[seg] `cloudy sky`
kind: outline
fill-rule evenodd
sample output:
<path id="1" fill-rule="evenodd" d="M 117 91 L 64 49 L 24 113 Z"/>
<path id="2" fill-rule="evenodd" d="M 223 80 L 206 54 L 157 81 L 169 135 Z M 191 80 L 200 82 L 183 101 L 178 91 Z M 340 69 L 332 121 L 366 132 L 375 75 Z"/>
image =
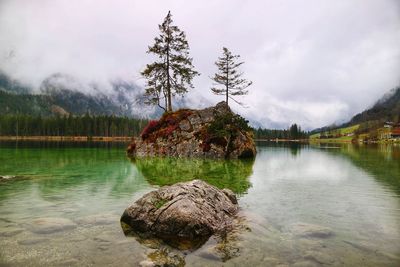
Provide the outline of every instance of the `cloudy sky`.
<path id="1" fill-rule="evenodd" d="M 187 97 L 194 106 L 204 105 L 203 97 L 213 103 L 224 99 L 220 96 L 213 96 L 210 91 L 211 82 L 209 78 L 216 69 L 213 64 L 224 46 L 241 56 L 245 63 L 242 69 L 253 83 L 249 95 L 239 100 L 247 104 L 247 108 L 232 105 L 235 110 L 266 127 L 286 127 L 295 121 L 308 129 L 343 121 L 373 104 L 380 96 L 400 83 L 400 1 L 396 0 L 252 0 L 222 0 L 198 1 L 176 0 L 171 1 L 101 0 L 0 0 L 0 68 L 15 78 L 35 86 L 52 73 L 60 72 L 72 75 L 83 81 L 94 81 L 105 84 L 110 80 L 118 77 L 144 84 L 139 73 L 152 58 L 145 53 L 158 31 L 157 25 L 161 22 L 170 9 L 175 23 L 186 32 L 196 68 L 202 75 L 194 80 L 195 88 Z"/>

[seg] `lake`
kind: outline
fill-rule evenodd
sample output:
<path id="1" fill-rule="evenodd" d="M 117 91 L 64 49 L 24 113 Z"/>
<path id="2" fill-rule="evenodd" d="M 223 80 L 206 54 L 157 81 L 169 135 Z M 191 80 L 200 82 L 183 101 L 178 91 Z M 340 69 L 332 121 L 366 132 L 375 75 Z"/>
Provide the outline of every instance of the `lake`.
<path id="1" fill-rule="evenodd" d="M 312 145 L 257 143 L 258 154 L 254 161 L 197 160 L 165 158 L 141 159 L 131 160 L 125 156 L 125 144 L 109 143 L 23 143 L 0 142 L 0 175 L 17 176 L 11 180 L 0 182 L 0 265 L 15 266 L 151 266 L 152 262 L 191 266 L 400 266 L 400 146 Z M 238 195 L 240 208 L 237 228 L 226 237 L 212 237 L 199 249 L 192 251 L 178 251 L 156 240 L 124 235 L 119 219 L 126 207 L 144 194 L 160 186 L 193 179 L 202 179 L 220 188 L 226 187 L 231 189 Z"/>

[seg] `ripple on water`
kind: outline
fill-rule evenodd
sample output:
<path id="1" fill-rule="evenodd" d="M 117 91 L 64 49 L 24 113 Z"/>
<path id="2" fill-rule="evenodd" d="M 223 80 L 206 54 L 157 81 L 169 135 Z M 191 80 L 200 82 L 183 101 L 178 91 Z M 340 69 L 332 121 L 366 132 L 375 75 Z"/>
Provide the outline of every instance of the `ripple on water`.
<path id="1" fill-rule="evenodd" d="M 208 181 L 223 185 L 233 186 L 240 194 L 239 202 L 246 227 L 223 238 L 214 236 L 202 247 L 195 251 L 178 251 L 154 239 L 139 243 L 137 239 L 125 236 L 119 222 L 120 213 L 133 201 L 162 183 L 168 183 L 168 162 L 161 160 L 151 161 L 149 166 L 140 165 L 141 170 L 125 157 L 123 149 L 96 148 L 76 149 L 62 149 L 0 148 L 4 161 L 0 166 L 0 173 L 32 175 L 34 179 L 11 180 L 0 184 L 0 248 L 0 265 L 37 266 L 129 266 L 150 265 L 156 262 L 191 266 L 398 266 L 400 262 L 400 187 L 396 182 L 400 176 L 400 165 L 397 157 L 385 157 L 391 152 L 352 148 L 340 148 L 323 150 L 304 147 L 295 153 L 288 147 L 259 147 L 256 161 L 251 164 L 230 164 L 206 162 L 174 162 L 174 180 L 178 180 L 181 168 L 186 176 L 196 173 L 197 168 L 201 168 L 200 174 L 207 176 Z"/>

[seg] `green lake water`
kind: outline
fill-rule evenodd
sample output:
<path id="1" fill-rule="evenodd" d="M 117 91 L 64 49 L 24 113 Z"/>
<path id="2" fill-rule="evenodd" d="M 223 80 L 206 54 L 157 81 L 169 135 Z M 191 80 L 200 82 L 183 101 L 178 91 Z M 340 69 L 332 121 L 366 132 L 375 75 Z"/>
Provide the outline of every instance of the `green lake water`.
<path id="1" fill-rule="evenodd" d="M 125 156 L 125 144 L 93 143 L 22 143 L 0 142 L 0 176 L 18 176 L 14 179 L 0 182 L 0 266 L 151 266 L 152 261 L 160 263 L 172 262 L 179 265 L 194 266 L 400 266 L 400 146 L 306 145 L 282 145 L 259 143 L 257 158 L 253 161 L 194 160 L 163 158 L 131 160 Z M 240 208 L 237 228 L 225 238 L 212 237 L 200 248 L 194 251 L 180 251 L 154 240 L 146 240 L 124 235 L 119 220 L 125 208 L 144 194 L 161 186 L 194 179 L 202 179 L 218 187 L 231 189 L 238 195 Z M 53 226 L 47 228 L 49 221 Z"/>

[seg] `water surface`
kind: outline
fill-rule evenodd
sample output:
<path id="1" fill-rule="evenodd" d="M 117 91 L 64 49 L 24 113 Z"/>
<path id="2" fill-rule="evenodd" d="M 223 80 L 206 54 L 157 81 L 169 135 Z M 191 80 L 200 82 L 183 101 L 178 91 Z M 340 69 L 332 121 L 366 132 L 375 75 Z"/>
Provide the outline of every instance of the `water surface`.
<path id="1" fill-rule="evenodd" d="M 318 147 L 294 145 L 286 146 L 259 143 L 256 161 L 240 161 L 172 159 L 140 159 L 132 161 L 124 155 L 125 144 L 55 143 L 12 143 L 2 142 L 0 146 L 0 175 L 16 175 L 16 179 L 0 183 L 0 265 L 23 266 L 81 266 L 102 265 L 134 266 L 150 264 L 151 260 L 194 266 L 400 266 L 400 146 L 336 146 Z M 120 226 L 119 217 L 127 206 L 145 193 L 163 185 L 194 179 L 202 179 L 220 188 L 228 187 L 238 195 L 241 209 L 238 229 L 225 239 L 213 237 L 197 251 L 178 251 L 151 240 L 140 240 L 134 237 L 125 236 Z M 53 231 L 41 231 L 34 222 L 60 220 L 72 223 Z"/>

